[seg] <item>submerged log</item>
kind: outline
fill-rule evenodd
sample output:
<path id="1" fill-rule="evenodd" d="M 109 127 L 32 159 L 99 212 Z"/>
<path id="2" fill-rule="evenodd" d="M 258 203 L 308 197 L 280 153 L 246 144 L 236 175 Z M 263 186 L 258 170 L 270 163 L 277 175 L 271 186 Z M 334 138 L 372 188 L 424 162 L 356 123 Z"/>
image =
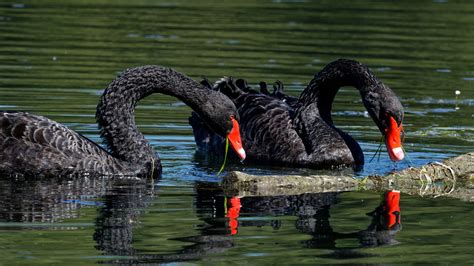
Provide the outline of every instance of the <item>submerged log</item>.
<path id="1" fill-rule="evenodd" d="M 312 175 L 307 176 L 297 175 L 251 175 L 236 171 L 232 171 L 225 176 L 222 184 L 226 194 L 244 196 L 297 195 L 295 194 L 328 192 L 351 191 L 364 189 L 378 191 L 397 189 L 405 193 L 436 197 L 443 196 L 453 197 L 469 201 L 474 201 L 474 153 L 470 153 L 440 162 L 434 162 L 418 168 L 410 168 L 384 176 L 369 176 L 363 179 L 346 176 Z"/>
<path id="2" fill-rule="evenodd" d="M 232 171 L 223 178 L 223 187 L 227 194 L 232 194 L 242 196 L 262 196 L 285 195 L 296 195 L 306 193 L 336 192 L 341 191 L 350 191 L 358 189 L 358 181 L 354 178 L 346 176 L 312 175 L 308 176 L 294 175 L 252 175 L 236 171 Z"/>

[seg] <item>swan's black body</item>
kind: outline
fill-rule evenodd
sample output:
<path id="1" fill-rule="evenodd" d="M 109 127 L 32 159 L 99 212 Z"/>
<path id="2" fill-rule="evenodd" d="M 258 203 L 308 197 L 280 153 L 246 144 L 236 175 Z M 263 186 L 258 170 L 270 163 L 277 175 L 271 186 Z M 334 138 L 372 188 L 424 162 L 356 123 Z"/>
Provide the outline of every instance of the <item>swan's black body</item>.
<path id="1" fill-rule="evenodd" d="M 161 172 L 161 164 L 158 155 L 154 153 L 153 148 L 139 131 L 135 123 L 134 114 L 135 107 L 139 100 L 153 93 L 162 93 L 177 97 L 188 105 L 202 117 L 208 126 L 219 135 L 225 136 L 233 125 L 229 118 L 232 114 L 238 120 L 238 115 L 234 105 L 226 96 L 216 91 L 210 91 L 190 78 L 169 68 L 154 66 L 144 66 L 127 70 L 110 84 L 105 90 L 98 105 L 96 116 L 102 137 L 110 152 L 102 148 L 88 139 L 64 126 L 44 117 L 21 112 L 0 111 L 0 172 L 9 174 L 32 175 L 58 175 L 84 173 L 96 175 L 105 175 L 158 176 Z"/>
<path id="2" fill-rule="evenodd" d="M 225 78 L 215 83 L 214 89 L 221 91 L 231 99 L 238 109 L 240 117 L 240 126 L 244 148 L 247 152 L 247 161 L 286 166 L 316 168 L 329 168 L 339 166 L 348 166 L 363 165 L 364 161 L 363 153 L 358 143 L 351 137 L 334 126 L 331 117 L 331 109 L 334 98 L 340 87 L 347 86 L 352 86 L 358 89 L 365 106 L 382 133 L 386 131 L 388 115 L 392 116 L 400 126 L 403 118 L 403 108 L 393 91 L 376 78 L 367 67 L 355 61 L 341 59 L 329 64 L 314 77 L 298 99 L 281 93 L 282 86 L 278 85 L 273 93 L 269 93 L 266 84 L 260 84 L 261 89 L 260 93 L 247 88 L 245 81 L 239 80 L 235 81 L 231 78 Z M 212 151 L 221 149 L 222 140 L 203 126 L 195 114 L 189 119 L 194 130 L 196 142 L 200 148 Z"/>

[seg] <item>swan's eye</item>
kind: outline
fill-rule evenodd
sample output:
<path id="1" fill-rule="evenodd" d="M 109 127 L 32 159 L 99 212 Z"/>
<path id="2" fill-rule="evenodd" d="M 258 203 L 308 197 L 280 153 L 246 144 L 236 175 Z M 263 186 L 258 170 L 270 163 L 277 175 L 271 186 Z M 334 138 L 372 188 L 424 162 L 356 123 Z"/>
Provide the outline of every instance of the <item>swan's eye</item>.
<path id="1" fill-rule="evenodd" d="M 385 118 L 383 120 L 384 125 L 386 130 L 387 130 L 390 124 L 390 119 L 393 118 L 394 118 L 396 122 L 396 120 L 394 116 L 388 112 L 385 112 Z"/>
<path id="2" fill-rule="evenodd" d="M 230 119 L 225 122 L 225 130 L 226 136 L 233 128 L 233 124 L 235 120 L 235 116 L 234 115 L 230 115 L 229 117 Z"/>

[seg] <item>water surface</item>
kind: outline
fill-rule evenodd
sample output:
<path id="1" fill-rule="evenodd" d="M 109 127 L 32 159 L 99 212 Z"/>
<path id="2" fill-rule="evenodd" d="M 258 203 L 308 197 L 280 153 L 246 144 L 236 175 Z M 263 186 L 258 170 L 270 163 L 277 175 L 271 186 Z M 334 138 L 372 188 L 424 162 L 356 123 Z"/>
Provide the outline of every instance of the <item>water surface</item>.
<path id="1" fill-rule="evenodd" d="M 356 59 L 369 66 L 400 98 L 406 110 L 405 121 L 407 160 L 394 165 L 385 153 L 370 162 L 382 137 L 366 114 L 357 91 L 352 88 L 343 88 L 336 97 L 333 113 L 335 124 L 359 140 L 366 156 L 366 166 L 354 175 L 383 174 L 410 166 L 416 166 L 472 151 L 474 143 L 474 3 L 467 1 L 319 1 L 302 0 L 242 1 L 67 1 L 4 1 L 0 6 L 0 109 L 21 110 L 43 115 L 66 125 L 100 143 L 94 117 L 96 104 L 103 88 L 122 70 L 138 65 L 155 64 L 172 67 L 196 79 L 205 76 L 213 81 L 223 75 L 246 78 L 254 87 L 261 79 L 271 83 L 280 79 L 290 95 L 298 95 L 316 72 L 330 62 L 339 58 Z M 469 228 L 474 216 L 472 204 L 444 198 L 432 199 L 401 195 L 402 229 L 392 233 L 389 239 L 370 245 L 359 235 L 370 226 L 372 218 L 366 215 L 380 205 L 381 195 L 369 192 L 356 192 L 337 194 L 309 194 L 296 197 L 243 198 L 236 229 L 226 213 L 227 200 L 219 188 L 216 175 L 220 162 L 210 162 L 195 154 L 195 143 L 187 120 L 191 110 L 173 97 L 154 95 L 140 102 L 137 112 L 137 122 L 161 157 L 164 168 L 162 180 L 134 182 L 98 179 L 16 180 L 0 178 L 0 264 L 43 264 L 72 262 L 86 264 L 102 262 L 141 262 L 258 263 L 423 263 L 434 261 L 442 263 L 473 263 L 474 236 Z M 305 169 L 280 169 L 244 164 L 228 167 L 258 174 L 315 172 Z"/>

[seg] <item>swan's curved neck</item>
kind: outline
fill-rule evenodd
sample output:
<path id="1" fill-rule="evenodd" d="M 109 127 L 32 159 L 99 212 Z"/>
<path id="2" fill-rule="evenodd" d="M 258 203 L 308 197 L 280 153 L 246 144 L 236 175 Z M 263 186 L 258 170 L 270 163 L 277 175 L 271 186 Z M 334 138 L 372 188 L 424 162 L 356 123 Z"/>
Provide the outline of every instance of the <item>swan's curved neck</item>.
<path id="1" fill-rule="evenodd" d="M 355 61 L 350 60 L 340 59 L 328 65 L 313 78 L 307 87 L 302 93 L 299 99 L 301 106 L 310 106 L 314 105 L 322 119 L 332 124 L 332 119 L 331 114 L 332 106 L 335 96 L 340 88 L 347 86 L 355 87 L 360 93 L 363 99 L 369 91 L 382 85 L 380 81 L 373 75 L 367 67 Z"/>
<path id="2" fill-rule="evenodd" d="M 309 152 L 313 152 L 315 148 L 320 147 L 320 141 L 319 137 L 324 128 L 314 125 L 325 123 L 325 127 L 330 127 L 334 128 L 331 115 L 331 111 L 334 98 L 340 88 L 346 86 L 352 86 L 359 90 L 362 99 L 374 88 L 380 85 L 380 81 L 371 73 L 367 67 L 355 61 L 349 60 L 341 59 L 329 64 L 314 77 L 299 98 L 299 104 L 295 114 L 294 124 L 305 144 Z"/>
<path id="3" fill-rule="evenodd" d="M 165 68 L 157 66 L 145 66 L 127 70 L 123 73 L 106 88 L 98 104 L 96 116 L 102 136 L 112 155 L 120 160 L 141 166 L 148 163 L 157 161 L 158 157 L 154 152 L 151 146 L 138 129 L 135 122 L 134 111 L 139 100 L 153 93 L 162 93 L 177 97 L 192 108 L 198 106 L 202 100 L 202 94 L 201 85 L 188 77 L 169 68 Z"/>

